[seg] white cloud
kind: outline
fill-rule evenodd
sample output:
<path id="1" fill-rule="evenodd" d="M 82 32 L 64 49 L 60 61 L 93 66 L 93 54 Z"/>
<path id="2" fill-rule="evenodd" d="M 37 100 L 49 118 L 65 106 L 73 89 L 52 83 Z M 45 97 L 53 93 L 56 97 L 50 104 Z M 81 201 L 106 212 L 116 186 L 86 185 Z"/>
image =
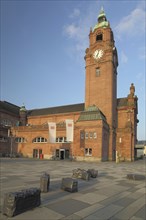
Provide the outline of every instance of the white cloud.
<path id="1" fill-rule="evenodd" d="M 90 31 L 90 26 L 96 24 L 96 18 L 99 12 L 97 8 L 97 2 L 93 3 L 85 10 L 89 10 L 88 11 L 88 13 L 86 13 L 87 11 L 82 10 L 82 12 L 81 14 L 79 9 L 74 10 L 72 14 L 71 13 L 70 18 L 74 18 L 73 22 L 65 25 L 63 29 L 63 35 L 64 33 L 67 37 L 72 38 L 73 42 L 73 44 L 72 48 L 67 48 L 76 54 L 77 60 L 79 57 L 79 59 L 83 58 L 85 54 L 85 50 L 88 46 L 89 44 L 89 40 L 88 36 Z M 83 12 L 84 11 L 84 14 Z M 77 18 L 79 19 L 76 19 Z"/>
<path id="2" fill-rule="evenodd" d="M 118 25 L 115 28 L 116 33 L 119 37 L 120 39 L 121 35 L 128 35 L 128 37 L 131 36 L 135 35 L 139 35 L 141 33 L 143 34 L 145 30 L 145 11 L 143 5 L 144 4 L 140 4 L 128 15 L 122 18 Z"/>
<path id="3" fill-rule="evenodd" d="M 76 8 L 75 8 L 72 13 L 71 13 L 69 17 L 72 18 L 78 17 L 80 14 L 80 10 Z"/>
<path id="4" fill-rule="evenodd" d="M 136 75 L 137 80 L 141 80 L 140 81 L 142 80 L 144 82 L 143 80 L 145 76 L 144 77 L 144 73 L 140 72 Z"/>
<path id="5" fill-rule="evenodd" d="M 124 52 L 122 50 L 121 55 L 121 63 L 123 63 L 123 64 L 128 62 L 128 58 Z"/>
<path id="6" fill-rule="evenodd" d="M 71 25 L 66 25 L 64 28 L 64 32 L 71 38 L 73 38 L 77 36 L 80 28 L 74 24 L 69 24 Z"/>
<path id="7" fill-rule="evenodd" d="M 139 49 L 139 59 L 142 60 L 146 60 L 146 52 L 145 43 L 142 48 L 141 46 Z"/>

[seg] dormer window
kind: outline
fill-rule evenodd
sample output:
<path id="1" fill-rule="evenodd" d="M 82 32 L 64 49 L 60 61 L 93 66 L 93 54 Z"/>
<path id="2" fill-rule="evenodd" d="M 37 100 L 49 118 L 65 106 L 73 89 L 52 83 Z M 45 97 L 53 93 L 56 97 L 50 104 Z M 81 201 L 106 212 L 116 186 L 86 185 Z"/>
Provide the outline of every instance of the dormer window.
<path id="1" fill-rule="evenodd" d="M 103 35 L 102 34 L 98 34 L 96 37 L 96 41 L 102 41 L 103 39 Z"/>

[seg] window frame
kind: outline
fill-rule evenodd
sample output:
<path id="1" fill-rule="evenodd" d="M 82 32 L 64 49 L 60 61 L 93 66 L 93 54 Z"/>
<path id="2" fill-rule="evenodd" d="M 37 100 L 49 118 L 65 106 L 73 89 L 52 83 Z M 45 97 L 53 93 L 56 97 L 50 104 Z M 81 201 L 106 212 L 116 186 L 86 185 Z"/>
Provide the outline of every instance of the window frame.
<path id="1" fill-rule="evenodd" d="M 85 156 L 92 156 L 92 148 L 91 147 L 89 148 L 85 148 L 85 152 L 84 150 Z"/>
<path id="2" fill-rule="evenodd" d="M 96 77 L 99 77 L 101 73 L 100 68 L 99 67 L 95 69 L 95 73 Z"/>
<path id="3" fill-rule="evenodd" d="M 40 137 L 35 137 L 32 142 L 35 143 L 47 143 L 47 139 L 43 137 L 39 136 Z"/>
<path id="4" fill-rule="evenodd" d="M 102 33 L 98 33 L 96 36 L 96 42 L 104 40 L 103 39 L 103 34 Z"/>
<path id="5" fill-rule="evenodd" d="M 23 137 L 16 137 L 15 139 L 15 143 L 25 143 L 26 141 L 27 140 Z"/>

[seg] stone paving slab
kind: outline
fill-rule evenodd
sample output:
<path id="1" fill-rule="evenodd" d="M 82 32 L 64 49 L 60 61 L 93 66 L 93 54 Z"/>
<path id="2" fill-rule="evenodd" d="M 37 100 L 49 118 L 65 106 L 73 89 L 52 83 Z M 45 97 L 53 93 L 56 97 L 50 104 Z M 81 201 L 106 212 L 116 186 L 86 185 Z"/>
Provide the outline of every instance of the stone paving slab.
<path id="1" fill-rule="evenodd" d="M 91 219 L 95 220 L 94 219 L 98 220 L 96 219 L 102 220 L 100 219 L 105 220 L 110 219 L 110 217 L 111 217 L 121 210 L 123 209 L 123 207 L 116 205 L 110 204 L 112 205 L 107 206 L 103 208 L 98 211 L 96 211 L 93 215 L 89 215 L 89 216 L 83 219 L 88 220 L 93 220 Z"/>
<path id="2" fill-rule="evenodd" d="M 118 200 L 118 201 L 111 203 L 117 205 L 124 207 L 126 207 L 135 201 L 136 200 L 131 198 L 125 197 L 121 199 Z"/>
<path id="3" fill-rule="evenodd" d="M 76 215 L 81 217 L 83 219 L 87 216 L 91 215 L 91 214 L 96 212 L 98 210 L 103 208 L 104 206 L 98 203 L 95 204 L 90 206 L 75 213 Z"/>
<path id="4" fill-rule="evenodd" d="M 113 197 L 108 197 L 108 198 L 102 201 L 100 201 L 100 205 L 101 204 L 105 206 L 107 206 L 113 203 L 114 204 L 116 204 L 119 200 L 124 198 L 130 195 L 130 192 L 126 191 L 124 192 L 122 192 L 118 194 L 111 196 Z"/>
<path id="5" fill-rule="evenodd" d="M 38 207 L 37 209 L 31 210 L 18 215 L 11 218 L 7 218 L 9 219 L 16 220 L 21 220 L 19 219 L 26 220 L 46 220 L 50 219 L 51 220 L 55 219 L 58 220 L 62 218 L 63 217 L 65 216 L 52 210 L 45 207 Z"/>
<path id="6" fill-rule="evenodd" d="M 146 203 L 135 215 L 135 217 L 142 218 L 144 217 L 142 216 L 146 216 Z"/>
<path id="7" fill-rule="evenodd" d="M 138 199 L 134 202 L 127 206 L 127 207 L 117 214 L 114 216 L 116 217 L 120 219 L 120 218 L 123 219 L 128 219 L 132 217 L 133 216 L 135 216 L 138 211 L 143 207 L 145 202 L 146 202 L 145 200 L 145 196 L 142 197 Z"/>
<path id="8" fill-rule="evenodd" d="M 128 173 L 139 173 L 145 176 L 146 168 L 146 164 L 144 160 L 132 162 L 117 163 L 113 162 L 82 162 L 60 161 L 54 161 L 20 158 L 12 159 L 1 158 L 0 176 L 2 177 L 0 181 L 1 186 L 0 189 L 1 196 L 0 201 L 0 211 L 2 209 L 4 194 L 7 192 L 14 192 L 23 189 L 34 187 L 40 187 L 40 177 L 45 172 L 49 173 L 51 178 L 49 192 L 45 193 L 41 193 L 41 206 L 32 210 L 27 211 L 12 218 L 5 216 L 0 213 L 0 219 L 3 220 L 15 219 L 22 220 L 31 220 L 35 219 L 50 220 L 80 220 L 85 219 L 92 220 L 96 219 L 116 220 L 142 220 L 146 219 L 146 199 L 145 201 L 146 183 L 144 180 L 139 181 L 129 180 L 126 177 Z M 77 168 L 86 169 L 84 170 L 93 169 L 98 170 L 99 176 L 93 180 L 91 177 L 90 181 L 78 180 L 78 192 L 74 193 L 66 192 L 60 189 L 61 185 L 61 181 L 63 177 L 72 177 L 72 171 Z"/>
<path id="9" fill-rule="evenodd" d="M 68 199 L 63 201 L 62 201 L 54 203 L 55 204 L 50 204 L 47 206 L 46 207 L 59 213 L 66 216 L 70 215 L 76 212 L 89 206 L 86 202 L 82 202 L 74 199 Z"/>
<path id="10" fill-rule="evenodd" d="M 134 217 L 130 218 L 130 220 L 145 220 L 142 218 L 138 218 L 140 217 L 132 216 Z"/>
<path id="11" fill-rule="evenodd" d="M 89 204 L 91 205 L 95 203 L 97 203 L 107 198 L 107 196 L 103 195 L 97 194 L 97 191 L 93 192 L 95 193 L 87 193 L 81 196 L 76 197 L 77 200 L 81 201 L 85 201 Z"/>

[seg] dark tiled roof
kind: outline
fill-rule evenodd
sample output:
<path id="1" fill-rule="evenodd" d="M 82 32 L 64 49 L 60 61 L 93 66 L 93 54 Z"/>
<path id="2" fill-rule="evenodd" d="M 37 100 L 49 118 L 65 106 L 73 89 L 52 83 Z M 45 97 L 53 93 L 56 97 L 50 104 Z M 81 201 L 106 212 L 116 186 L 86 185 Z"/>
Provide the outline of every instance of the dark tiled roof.
<path id="1" fill-rule="evenodd" d="M 128 99 L 126 98 L 118 98 L 117 101 L 117 107 L 129 106 L 128 105 Z"/>
<path id="2" fill-rule="evenodd" d="M 57 114 L 63 113 L 76 112 L 80 112 L 84 110 L 84 103 L 79 103 L 81 104 L 76 104 L 61 106 L 47 108 L 37 109 L 29 110 L 27 115 L 30 116 L 37 116 L 42 115 Z"/>
<path id="3" fill-rule="evenodd" d="M 8 102 L 4 101 L 0 101 L 0 110 L 2 111 L 6 111 L 10 113 L 12 113 L 18 115 L 19 115 L 19 111 L 20 107 Z"/>

